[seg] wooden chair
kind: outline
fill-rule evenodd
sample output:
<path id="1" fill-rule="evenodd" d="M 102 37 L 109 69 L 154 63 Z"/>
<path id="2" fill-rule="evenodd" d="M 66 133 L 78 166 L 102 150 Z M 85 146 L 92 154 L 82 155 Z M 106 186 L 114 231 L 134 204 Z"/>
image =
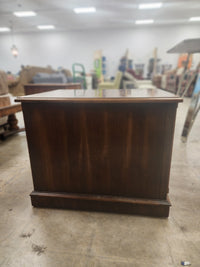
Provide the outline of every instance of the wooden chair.
<path id="1" fill-rule="evenodd" d="M 8 89 L 6 73 L 2 71 L 0 71 L 0 139 L 5 141 L 6 137 L 19 132 L 24 131 L 24 128 L 19 129 L 18 125 L 18 121 L 16 118 L 15 113 L 21 111 L 21 104 L 11 104 L 11 99 L 9 94 L 8 93 Z"/>

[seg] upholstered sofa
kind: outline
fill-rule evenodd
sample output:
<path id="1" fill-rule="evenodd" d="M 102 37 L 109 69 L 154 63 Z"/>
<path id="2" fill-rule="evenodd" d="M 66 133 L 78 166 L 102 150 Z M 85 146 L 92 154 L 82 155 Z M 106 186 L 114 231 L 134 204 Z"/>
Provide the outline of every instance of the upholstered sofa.
<path id="1" fill-rule="evenodd" d="M 171 71 L 169 71 L 162 75 L 158 75 L 153 78 L 153 84 L 162 89 L 170 92 L 176 94 L 178 89 L 179 81 L 183 71 L 183 68 L 179 68 Z M 180 94 L 184 91 L 188 83 L 195 73 L 196 72 L 192 70 L 188 70 L 184 76 L 184 78 L 181 84 L 181 87 Z M 190 97 L 191 97 L 194 89 L 194 86 L 196 79 L 194 79 L 189 88 L 185 96 Z"/>
<path id="2" fill-rule="evenodd" d="M 22 69 L 21 69 L 19 78 L 17 84 L 15 81 L 12 85 L 12 83 L 9 84 L 9 92 L 14 96 L 24 95 L 24 85 L 28 83 L 32 82 L 33 77 L 38 73 L 56 73 L 56 71 L 49 67 L 46 68 L 34 66 L 25 66 L 27 67 L 22 66 Z"/>

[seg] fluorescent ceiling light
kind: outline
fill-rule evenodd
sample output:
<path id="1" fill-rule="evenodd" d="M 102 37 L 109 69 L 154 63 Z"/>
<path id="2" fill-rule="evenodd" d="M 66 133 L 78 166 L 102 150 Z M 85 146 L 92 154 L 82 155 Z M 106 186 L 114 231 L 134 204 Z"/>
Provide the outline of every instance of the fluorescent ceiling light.
<path id="1" fill-rule="evenodd" d="M 95 13 L 96 12 L 96 8 L 94 7 L 82 7 L 80 8 L 74 8 L 74 12 L 78 14 L 83 13 Z"/>
<path id="2" fill-rule="evenodd" d="M 154 9 L 161 8 L 162 7 L 162 3 L 160 2 L 156 3 L 147 3 L 141 4 L 139 5 L 139 9 Z"/>
<path id="3" fill-rule="evenodd" d="M 192 17 L 188 20 L 191 21 L 200 21 L 200 17 Z"/>
<path id="4" fill-rule="evenodd" d="M 0 27 L 0 32 L 6 32 L 10 31 L 10 28 L 6 27 Z"/>
<path id="5" fill-rule="evenodd" d="M 55 26 L 53 25 L 38 25 L 37 28 L 41 30 L 44 30 L 55 29 Z"/>
<path id="6" fill-rule="evenodd" d="M 154 20 L 150 19 L 151 20 L 137 20 L 136 19 L 135 24 L 150 24 L 154 23 Z"/>
<path id="7" fill-rule="evenodd" d="M 36 16 L 36 13 L 33 11 L 20 11 L 18 12 L 19 11 L 13 13 L 13 14 L 18 17 L 27 17 Z"/>

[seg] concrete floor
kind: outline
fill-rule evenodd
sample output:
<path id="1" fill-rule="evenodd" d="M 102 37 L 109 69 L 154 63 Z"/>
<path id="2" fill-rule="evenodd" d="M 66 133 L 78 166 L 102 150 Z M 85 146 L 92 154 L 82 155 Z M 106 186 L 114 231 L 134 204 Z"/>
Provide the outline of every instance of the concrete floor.
<path id="1" fill-rule="evenodd" d="M 135 216 L 86 212 L 32 208 L 29 195 L 33 188 L 25 134 L 22 133 L 0 143 L 0 266 L 17 266 L 21 267 L 38 266 L 46 267 L 63 266 L 80 266 L 111 267 L 115 266 L 154 267 L 172 267 L 181 266 L 180 261 L 185 260 L 190 261 L 193 267 L 200 267 L 200 134 L 200 113 L 194 125 L 187 144 L 181 143 L 180 137 L 189 102 L 187 98 L 183 104 L 179 105 L 176 127 L 170 183 L 170 197 L 172 204 L 169 219 L 150 218 L 139 216 Z"/>

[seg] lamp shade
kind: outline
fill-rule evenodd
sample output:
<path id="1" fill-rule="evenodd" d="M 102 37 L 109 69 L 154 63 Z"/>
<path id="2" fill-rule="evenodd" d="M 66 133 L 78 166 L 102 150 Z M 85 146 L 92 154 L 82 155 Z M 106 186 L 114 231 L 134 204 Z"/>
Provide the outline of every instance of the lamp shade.
<path id="1" fill-rule="evenodd" d="M 195 38 L 197 39 L 188 39 L 184 40 L 173 47 L 169 50 L 168 49 L 167 53 L 190 53 L 188 54 L 195 53 L 200 53 L 200 38 Z"/>

